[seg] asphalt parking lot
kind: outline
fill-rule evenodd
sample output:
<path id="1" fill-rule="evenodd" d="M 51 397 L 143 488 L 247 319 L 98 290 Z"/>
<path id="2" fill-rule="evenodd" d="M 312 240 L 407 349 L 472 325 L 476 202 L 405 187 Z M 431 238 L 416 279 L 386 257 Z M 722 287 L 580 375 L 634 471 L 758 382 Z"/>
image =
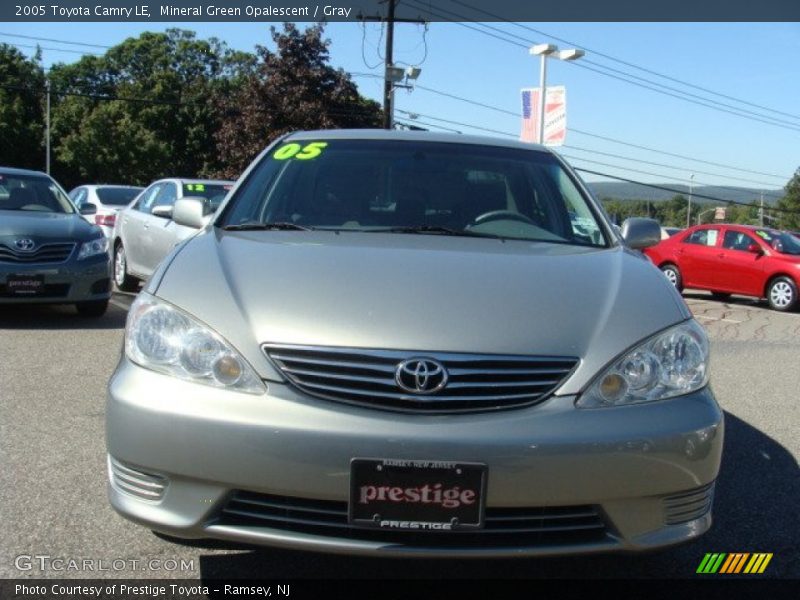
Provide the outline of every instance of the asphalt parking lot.
<path id="1" fill-rule="evenodd" d="M 3 516 L 0 522 L 0 578 L 39 577 L 202 578 L 228 577 L 293 578 L 432 577 L 438 578 L 593 577 L 691 577 L 706 552 L 774 552 L 765 577 L 800 578 L 798 499 L 800 495 L 800 413 L 797 364 L 800 353 L 800 313 L 782 314 L 768 310 L 764 304 L 744 299 L 716 303 L 707 294 L 685 294 L 685 299 L 712 339 L 712 384 L 726 415 L 726 445 L 715 505 L 715 523 L 708 535 L 690 544 L 652 554 L 478 561 L 367 559 L 253 548 L 214 543 L 176 544 L 118 517 L 107 504 L 104 439 L 105 385 L 119 357 L 126 311 L 132 297 L 117 294 L 107 315 L 95 320 L 76 317 L 73 308 L 1 308 L 0 313 L 0 500 Z M 54 559 L 89 560 L 94 569 L 72 570 L 57 569 Z M 184 570 L 170 568 L 182 560 L 191 564 Z"/>

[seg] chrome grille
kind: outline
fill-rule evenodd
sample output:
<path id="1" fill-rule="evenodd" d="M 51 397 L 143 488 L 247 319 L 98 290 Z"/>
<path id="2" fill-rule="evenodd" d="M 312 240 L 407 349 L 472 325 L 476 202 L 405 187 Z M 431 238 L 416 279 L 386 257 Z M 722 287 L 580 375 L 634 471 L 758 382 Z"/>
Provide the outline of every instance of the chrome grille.
<path id="1" fill-rule="evenodd" d="M 554 507 L 514 508 L 486 507 L 483 529 L 446 532 L 421 532 L 366 528 L 350 525 L 348 521 L 348 506 L 346 502 L 314 500 L 241 491 L 235 491 L 221 511 L 215 525 L 261 527 L 278 530 L 301 532 L 306 534 L 355 540 L 372 541 L 431 547 L 444 546 L 523 546 L 594 543 L 608 539 L 606 523 L 597 507 L 590 505 Z"/>
<path id="2" fill-rule="evenodd" d="M 43 244 L 30 252 L 21 252 L 5 244 L 0 244 L 0 262 L 14 264 L 52 264 L 65 262 L 69 258 L 77 244 L 71 243 L 53 243 Z"/>
<path id="3" fill-rule="evenodd" d="M 711 508 L 713 501 L 715 486 L 715 482 L 703 486 L 683 493 L 670 496 L 663 500 L 665 515 L 665 523 L 668 525 L 674 525 L 688 522 L 701 517 L 707 513 Z"/>
<path id="4" fill-rule="evenodd" d="M 541 401 L 561 384 L 579 362 L 573 357 L 462 354 L 458 353 L 423 353 L 408 351 L 264 344 L 263 350 L 289 381 L 306 393 L 327 399 L 407 411 L 436 411 L 441 412 L 498 409 Z M 449 378 L 444 388 L 432 394 L 419 395 L 403 391 L 396 383 L 395 376 L 399 363 L 410 358 L 435 359 L 446 368 Z"/>
<path id="5" fill-rule="evenodd" d="M 109 474 L 112 485 L 121 491 L 145 500 L 157 501 L 161 500 L 165 492 L 168 482 L 166 478 L 158 475 L 143 472 L 130 466 L 124 464 L 109 455 L 108 460 Z"/>

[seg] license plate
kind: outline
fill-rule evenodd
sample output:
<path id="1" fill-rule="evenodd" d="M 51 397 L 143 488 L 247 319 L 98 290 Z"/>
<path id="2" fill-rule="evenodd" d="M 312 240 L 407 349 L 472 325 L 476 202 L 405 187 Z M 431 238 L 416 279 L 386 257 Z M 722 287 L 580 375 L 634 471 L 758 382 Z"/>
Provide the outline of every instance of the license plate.
<path id="1" fill-rule="evenodd" d="M 11 295 L 30 296 L 41 294 L 44 289 L 44 275 L 8 275 L 6 282 L 6 287 L 7 293 Z"/>
<path id="2" fill-rule="evenodd" d="M 349 512 L 350 523 L 359 526 L 412 531 L 450 531 L 462 529 L 474 529 L 483 527 L 484 502 L 487 468 L 485 464 L 424 460 L 368 459 L 355 458 L 351 462 L 351 478 Z"/>

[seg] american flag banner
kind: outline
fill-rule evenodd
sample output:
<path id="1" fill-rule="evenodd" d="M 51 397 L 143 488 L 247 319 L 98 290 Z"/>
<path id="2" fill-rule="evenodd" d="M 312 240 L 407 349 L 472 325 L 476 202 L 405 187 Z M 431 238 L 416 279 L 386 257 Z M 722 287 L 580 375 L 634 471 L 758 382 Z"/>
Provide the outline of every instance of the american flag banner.
<path id="1" fill-rule="evenodd" d="M 564 86 L 553 86 L 546 89 L 544 140 L 544 145 L 563 145 L 566 137 L 566 92 Z M 538 143 L 539 117 L 539 103 L 540 91 L 538 87 L 530 89 L 522 89 L 521 93 L 522 103 L 522 126 L 520 140 L 527 142 Z"/>

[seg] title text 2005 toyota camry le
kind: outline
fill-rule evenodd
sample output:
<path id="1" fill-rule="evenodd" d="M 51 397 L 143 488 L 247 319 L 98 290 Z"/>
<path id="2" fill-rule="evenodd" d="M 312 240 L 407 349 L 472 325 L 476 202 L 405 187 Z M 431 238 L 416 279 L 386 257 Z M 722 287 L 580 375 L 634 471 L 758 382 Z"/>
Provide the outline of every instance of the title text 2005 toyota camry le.
<path id="1" fill-rule="evenodd" d="M 632 220 L 623 227 L 625 246 L 577 176 L 556 154 L 538 146 L 473 137 L 404 132 L 329 131 L 292 134 L 274 143 L 251 165 L 209 225 L 174 251 L 158 269 L 130 309 L 123 356 L 108 388 L 107 435 L 111 503 L 123 516 L 178 538 L 219 538 L 294 548 L 377 555 L 490 556 L 647 549 L 690 540 L 708 530 L 723 440 L 723 415 L 708 385 L 708 341 L 674 288 L 637 249 L 657 242 L 661 232 L 654 221 Z M 203 222 L 202 202 L 186 197 L 174 205 L 174 221 L 199 228 Z"/>

